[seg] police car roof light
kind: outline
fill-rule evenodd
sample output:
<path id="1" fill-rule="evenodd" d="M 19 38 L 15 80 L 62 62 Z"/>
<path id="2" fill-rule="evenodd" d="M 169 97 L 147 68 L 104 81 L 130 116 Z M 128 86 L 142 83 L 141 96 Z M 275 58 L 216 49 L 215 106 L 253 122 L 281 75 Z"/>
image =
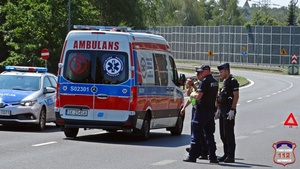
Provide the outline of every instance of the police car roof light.
<path id="1" fill-rule="evenodd" d="M 8 71 L 14 71 L 29 72 L 37 72 L 42 73 L 47 72 L 47 68 L 41 67 L 33 67 L 17 66 L 5 66 L 5 70 Z"/>

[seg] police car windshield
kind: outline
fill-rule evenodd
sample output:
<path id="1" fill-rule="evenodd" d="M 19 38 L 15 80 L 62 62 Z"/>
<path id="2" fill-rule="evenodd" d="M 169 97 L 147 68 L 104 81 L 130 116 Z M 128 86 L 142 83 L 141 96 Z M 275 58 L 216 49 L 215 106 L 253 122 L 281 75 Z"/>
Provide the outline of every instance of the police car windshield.
<path id="1" fill-rule="evenodd" d="M 63 77 L 72 82 L 79 83 L 86 83 L 107 84 L 119 84 L 125 82 L 128 78 L 128 57 L 127 53 L 123 52 L 107 51 L 97 51 L 78 50 L 74 51 L 68 51 L 66 56 L 65 65 L 63 71 Z"/>
<path id="2" fill-rule="evenodd" d="M 1 75 L 0 78 L 0 89 L 13 90 L 17 90 L 32 91 L 36 91 L 40 89 L 40 77 L 30 76 L 9 75 L 8 75 Z"/>

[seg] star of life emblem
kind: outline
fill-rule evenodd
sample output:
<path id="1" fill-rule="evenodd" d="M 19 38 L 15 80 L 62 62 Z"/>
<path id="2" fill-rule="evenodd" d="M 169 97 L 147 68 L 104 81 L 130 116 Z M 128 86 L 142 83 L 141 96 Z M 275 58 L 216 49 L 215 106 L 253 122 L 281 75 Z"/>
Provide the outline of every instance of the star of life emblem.
<path id="1" fill-rule="evenodd" d="M 279 141 L 275 143 L 272 146 L 274 149 L 275 150 L 273 159 L 276 164 L 280 164 L 284 166 L 288 165 L 289 164 L 293 164 L 296 160 L 295 154 L 294 151 L 296 147 L 297 147 L 295 143 L 288 141 Z"/>

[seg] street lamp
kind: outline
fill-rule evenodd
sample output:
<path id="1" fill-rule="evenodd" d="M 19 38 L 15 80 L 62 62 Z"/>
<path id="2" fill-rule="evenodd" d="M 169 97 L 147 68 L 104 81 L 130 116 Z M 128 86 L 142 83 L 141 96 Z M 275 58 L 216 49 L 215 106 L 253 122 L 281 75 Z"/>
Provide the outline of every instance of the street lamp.
<path id="1" fill-rule="evenodd" d="M 68 33 L 70 31 L 70 27 L 71 17 L 71 0 L 68 0 Z"/>
<path id="2" fill-rule="evenodd" d="M 292 51 L 294 53 L 291 53 L 292 56 L 294 54 L 295 46 L 295 34 L 296 20 L 295 16 L 294 14 L 293 23 L 293 42 Z M 292 3 L 293 6 L 293 10 L 295 14 L 296 3 L 297 5 L 298 1 L 299 0 L 293 0 L 293 5 Z"/>
<path id="3" fill-rule="evenodd" d="M 222 62 L 221 55 L 221 32 L 222 18 L 224 14 L 224 10 L 221 8 L 218 10 L 221 11 L 220 19 L 219 32 L 219 58 L 220 64 Z"/>
<path id="4" fill-rule="evenodd" d="M 184 54 L 186 53 L 186 36 L 185 38 L 186 34 L 186 30 L 184 25 L 182 23 L 183 29 L 183 49 L 184 47 L 183 51 L 184 49 L 183 53 L 184 57 L 183 55 L 183 59 L 186 59 Z M 187 18 L 187 14 L 186 13 L 179 10 L 175 10 L 174 13 L 175 14 L 182 14 L 184 16 L 183 20 L 184 22 Z"/>

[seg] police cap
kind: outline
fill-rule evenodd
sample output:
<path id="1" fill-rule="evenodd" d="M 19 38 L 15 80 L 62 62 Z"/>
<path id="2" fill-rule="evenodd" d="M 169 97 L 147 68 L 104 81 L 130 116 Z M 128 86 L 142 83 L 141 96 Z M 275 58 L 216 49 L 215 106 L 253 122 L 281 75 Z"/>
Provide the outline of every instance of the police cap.
<path id="1" fill-rule="evenodd" d="M 217 67 L 219 71 L 223 70 L 224 69 L 228 69 L 229 71 L 230 67 L 229 63 L 224 63 L 222 64 Z"/>
<path id="2" fill-rule="evenodd" d="M 195 70 L 195 74 L 199 73 L 205 70 L 210 70 L 210 66 L 205 64 L 204 64 L 200 67 L 196 67 Z"/>

